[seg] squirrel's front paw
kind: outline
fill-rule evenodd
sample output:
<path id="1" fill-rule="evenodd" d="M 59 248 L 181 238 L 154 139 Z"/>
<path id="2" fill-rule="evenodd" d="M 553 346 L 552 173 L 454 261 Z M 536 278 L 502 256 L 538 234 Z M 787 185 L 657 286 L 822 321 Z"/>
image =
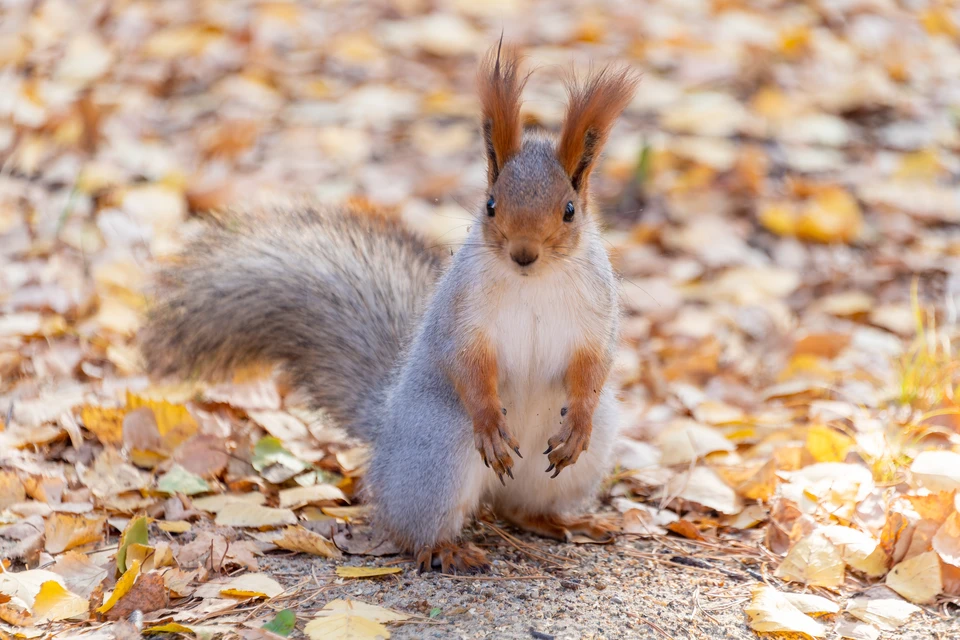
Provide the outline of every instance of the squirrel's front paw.
<path id="1" fill-rule="evenodd" d="M 551 477 L 555 478 L 562 469 L 574 464 L 582 453 L 587 450 L 592 430 L 592 422 L 589 416 L 579 416 L 572 413 L 560 433 L 548 439 L 548 447 L 544 454 L 548 456 L 550 464 L 546 472 L 555 471 Z"/>
<path id="2" fill-rule="evenodd" d="M 508 430 L 502 414 L 498 413 L 474 422 L 475 444 L 486 466 L 494 470 L 501 482 L 505 485 L 503 474 L 513 478 L 512 467 L 514 463 L 508 449 L 512 449 L 520 458 L 519 444 Z"/>

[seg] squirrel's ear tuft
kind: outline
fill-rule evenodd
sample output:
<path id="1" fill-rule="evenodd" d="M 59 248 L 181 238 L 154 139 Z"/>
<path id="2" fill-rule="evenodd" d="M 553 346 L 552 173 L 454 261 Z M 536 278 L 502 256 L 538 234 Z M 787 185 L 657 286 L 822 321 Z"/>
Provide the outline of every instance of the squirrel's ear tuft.
<path id="1" fill-rule="evenodd" d="M 488 162 L 488 178 L 491 185 L 495 181 L 507 160 L 519 151 L 522 138 L 522 126 L 520 114 L 521 94 L 527 78 L 518 74 L 520 57 L 517 51 L 511 47 L 503 48 L 502 38 L 496 49 L 490 51 L 481 65 L 479 73 L 479 92 L 482 108 L 482 129 Z"/>
<path id="2" fill-rule="evenodd" d="M 614 68 L 606 67 L 593 75 L 584 82 L 580 82 L 573 76 L 567 83 L 569 102 L 557 149 L 558 160 L 568 175 L 575 190 L 579 192 L 585 192 L 588 179 L 613 124 L 631 100 L 639 81 L 638 75 L 628 68 Z"/>

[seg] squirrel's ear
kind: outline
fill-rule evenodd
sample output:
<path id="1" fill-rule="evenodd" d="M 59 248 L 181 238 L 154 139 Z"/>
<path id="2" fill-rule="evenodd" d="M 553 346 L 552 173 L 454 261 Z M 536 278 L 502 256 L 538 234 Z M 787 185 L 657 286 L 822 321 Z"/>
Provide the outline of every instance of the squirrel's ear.
<path id="1" fill-rule="evenodd" d="M 520 55 L 512 48 L 502 48 L 502 39 L 495 50 L 491 50 L 481 65 L 478 76 L 479 92 L 482 108 L 482 129 L 488 162 L 488 178 L 491 185 L 495 181 L 507 160 L 519 151 L 522 138 L 522 127 L 520 115 L 521 95 L 527 76 L 520 76 L 518 70 Z"/>
<path id="2" fill-rule="evenodd" d="M 581 84 L 574 76 L 567 83 L 569 98 L 566 116 L 562 128 L 557 150 L 558 159 L 569 177 L 576 192 L 585 192 L 590 173 L 614 123 L 633 97 L 640 78 L 628 68 L 612 69 L 608 67 L 601 70 Z"/>

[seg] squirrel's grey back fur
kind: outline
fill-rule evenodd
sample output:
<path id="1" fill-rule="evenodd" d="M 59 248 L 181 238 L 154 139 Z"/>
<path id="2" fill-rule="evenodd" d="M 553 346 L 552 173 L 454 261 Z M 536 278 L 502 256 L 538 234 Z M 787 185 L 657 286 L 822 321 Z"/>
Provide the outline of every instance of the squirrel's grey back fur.
<path id="1" fill-rule="evenodd" d="M 176 262 L 161 272 L 147 324 L 141 334 L 141 347 L 151 374 L 217 378 L 239 366 L 262 361 L 279 363 L 316 406 L 323 408 L 349 432 L 370 441 L 374 436 L 384 392 L 404 345 L 415 327 L 443 267 L 443 257 L 398 221 L 374 214 L 356 214 L 301 205 L 293 207 L 276 207 L 223 215 L 187 247 Z"/>

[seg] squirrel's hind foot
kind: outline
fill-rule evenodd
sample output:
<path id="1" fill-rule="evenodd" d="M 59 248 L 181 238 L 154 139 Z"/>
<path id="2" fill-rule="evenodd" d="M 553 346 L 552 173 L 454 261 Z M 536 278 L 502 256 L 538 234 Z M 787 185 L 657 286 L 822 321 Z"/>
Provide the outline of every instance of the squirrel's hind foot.
<path id="1" fill-rule="evenodd" d="M 490 571 L 491 567 L 484 552 L 471 543 L 444 542 L 438 544 L 431 548 L 424 548 L 418 551 L 416 555 L 417 572 L 421 574 L 426 571 L 440 569 L 443 574 L 485 573 Z"/>
<path id="2" fill-rule="evenodd" d="M 619 529 L 611 519 L 599 516 L 590 515 L 576 516 L 567 516 L 552 514 L 522 515 L 510 514 L 504 516 L 509 522 L 522 529 L 541 536 L 568 542 L 572 540 L 575 535 L 583 535 L 598 542 L 608 542 L 612 541 Z"/>

